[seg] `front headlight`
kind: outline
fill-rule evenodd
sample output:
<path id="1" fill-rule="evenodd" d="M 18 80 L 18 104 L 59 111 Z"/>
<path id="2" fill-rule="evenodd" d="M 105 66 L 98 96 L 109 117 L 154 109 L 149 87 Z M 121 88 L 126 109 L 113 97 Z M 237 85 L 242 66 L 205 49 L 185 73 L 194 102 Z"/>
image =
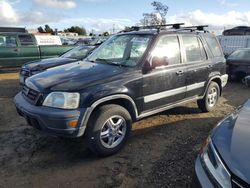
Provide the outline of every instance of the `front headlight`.
<path id="1" fill-rule="evenodd" d="M 209 138 L 203 148 L 203 150 L 201 154 L 201 158 L 202 164 L 205 169 L 210 177 L 211 180 L 219 187 L 228 188 L 226 187 L 231 188 L 231 176 L 229 172 L 223 163 L 218 154 L 210 138 Z"/>
<path id="2" fill-rule="evenodd" d="M 43 106 L 53 107 L 57 108 L 68 109 L 74 109 L 78 108 L 80 99 L 80 94 L 78 93 L 60 92 L 51 92 L 46 98 L 43 103 Z"/>

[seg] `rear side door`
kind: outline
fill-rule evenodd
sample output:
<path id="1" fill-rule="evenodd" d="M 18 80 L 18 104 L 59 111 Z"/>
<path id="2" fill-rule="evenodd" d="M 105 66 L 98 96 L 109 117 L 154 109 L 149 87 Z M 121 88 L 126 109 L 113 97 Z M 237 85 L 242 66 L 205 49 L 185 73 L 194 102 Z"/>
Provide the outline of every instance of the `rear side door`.
<path id="1" fill-rule="evenodd" d="M 19 52 L 17 44 L 16 35 L 12 35 L 6 34 L 2 33 L 4 34 L 0 34 L 0 67 L 8 67 L 17 66 L 19 61 Z"/>
<path id="2" fill-rule="evenodd" d="M 19 54 L 21 62 L 21 64 L 28 62 L 33 60 L 40 59 L 40 54 L 38 46 L 37 47 L 35 39 L 30 35 L 28 34 L 20 34 L 18 35 L 19 49 Z"/>
<path id="3" fill-rule="evenodd" d="M 158 39 L 150 55 L 151 59 L 154 57 L 160 58 L 164 57 L 168 59 L 168 65 L 159 67 L 157 67 L 143 75 L 143 97 L 144 101 L 143 110 L 145 112 L 160 108 L 184 99 L 186 90 L 185 81 L 185 69 L 182 63 L 182 59 L 180 47 L 179 38 L 177 35 L 161 35 Z"/>
<path id="4" fill-rule="evenodd" d="M 184 63 L 186 66 L 186 83 L 187 87 L 186 98 L 191 98 L 195 96 L 199 96 L 203 94 L 205 88 L 206 82 L 207 82 L 209 77 L 209 73 L 212 67 L 212 62 L 209 60 L 202 41 L 200 37 L 196 35 L 182 35 L 181 40 L 183 48 L 184 59 Z"/>

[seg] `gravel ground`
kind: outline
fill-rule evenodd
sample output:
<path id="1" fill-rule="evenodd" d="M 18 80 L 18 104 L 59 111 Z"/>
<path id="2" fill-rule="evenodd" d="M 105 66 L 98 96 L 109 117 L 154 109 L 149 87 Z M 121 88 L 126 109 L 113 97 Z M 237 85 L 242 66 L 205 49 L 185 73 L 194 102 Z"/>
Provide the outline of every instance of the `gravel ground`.
<path id="1" fill-rule="evenodd" d="M 0 173 L 0 187 L 69 187 L 190 187 L 191 182 L 194 169 L 194 161 L 201 145 L 208 135 L 211 130 L 217 123 L 237 106 L 243 103 L 250 95 L 250 89 L 239 83 L 229 83 L 226 87 L 216 110 L 209 113 L 202 113 L 197 107 L 196 103 L 191 103 L 144 119 L 135 123 L 131 137 L 124 149 L 117 154 L 106 158 L 97 158 L 87 149 L 81 139 L 67 140 L 47 136 L 39 132 L 28 126 L 23 118 L 18 116 L 13 105 L 13 98 L 20 89 L 18 82 L 16 73 L 10 73 L 6 74 L 0 74 Z"/>

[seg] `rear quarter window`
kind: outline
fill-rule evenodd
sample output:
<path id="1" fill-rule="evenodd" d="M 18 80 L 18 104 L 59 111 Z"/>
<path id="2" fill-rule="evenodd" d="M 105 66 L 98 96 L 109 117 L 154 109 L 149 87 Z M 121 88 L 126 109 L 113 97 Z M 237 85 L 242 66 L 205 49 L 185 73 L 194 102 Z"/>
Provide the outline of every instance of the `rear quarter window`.
<path id="1" fill-rule="evenodd" d="M 223 54 L 221 50 L 220 45 L 216 38 L 212 36 L 204 36 L 204 38 L 208 45 L 210 50 L 211 50 L 211 51 L 213 55 L 214 56 L 216 57 L 223 56 Z"/>
<path id="2" fill-rule="evenodd" d="M 18 36 L 21 46 L 29 46 L 34 45 L 32 38 L 30 35 L 20 35 Z"/>

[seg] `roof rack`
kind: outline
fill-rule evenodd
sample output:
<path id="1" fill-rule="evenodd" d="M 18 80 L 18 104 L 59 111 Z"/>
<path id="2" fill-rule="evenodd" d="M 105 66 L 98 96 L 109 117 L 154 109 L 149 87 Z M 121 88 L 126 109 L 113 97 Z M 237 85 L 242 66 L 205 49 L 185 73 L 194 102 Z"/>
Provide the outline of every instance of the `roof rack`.
<path id="1" fill-rule="evenodd" d="M 203 31 L 205 33 L 209 32 L 203 28 L 208 27 L 208 25 L 189 26 L 185 27 L 180 27 L 185 24 L 183 23 L 175 23 L 173 24 L 169 24 L 157 25 L 141 26 L 132 26 L 130 30 L 126 31 L 121 31 L 118 33 L 125 32 L 138 31 L 142 29 L 156 29 L 158 33 L 159 32 L 163 30 L 178 31 L 188 30 L 192 32 L 197 31 Z M 173 27 L 170 27 L 171 26 Z"/>
<path id="2" fill-rule="evenodd" d="M 196 26 L 192 26 L 182 27 L 177 30 L 178 31 L 184 30 L 188 30 L 192 32 L 197 31 L 204 31 L 206 33 L 210 32 L 204 29 L 204 28 L 209 26 L 207 25 L 198 25 Z"/>
<path id="3" fill-rule="evenodd" d="M 155 29 L 159 30 L 164 29 L 167 27 L 172 26 L 173 29 L 180 29 L 182 24 L 183 25 L 185 24 L 183 23 L 175 23 L 173 24 L 169 24 L 157 25 L 141 26 L 132 26 L 131 28 L 135 30 L 135 31 L 139 31 L 141 29 Z"/>

